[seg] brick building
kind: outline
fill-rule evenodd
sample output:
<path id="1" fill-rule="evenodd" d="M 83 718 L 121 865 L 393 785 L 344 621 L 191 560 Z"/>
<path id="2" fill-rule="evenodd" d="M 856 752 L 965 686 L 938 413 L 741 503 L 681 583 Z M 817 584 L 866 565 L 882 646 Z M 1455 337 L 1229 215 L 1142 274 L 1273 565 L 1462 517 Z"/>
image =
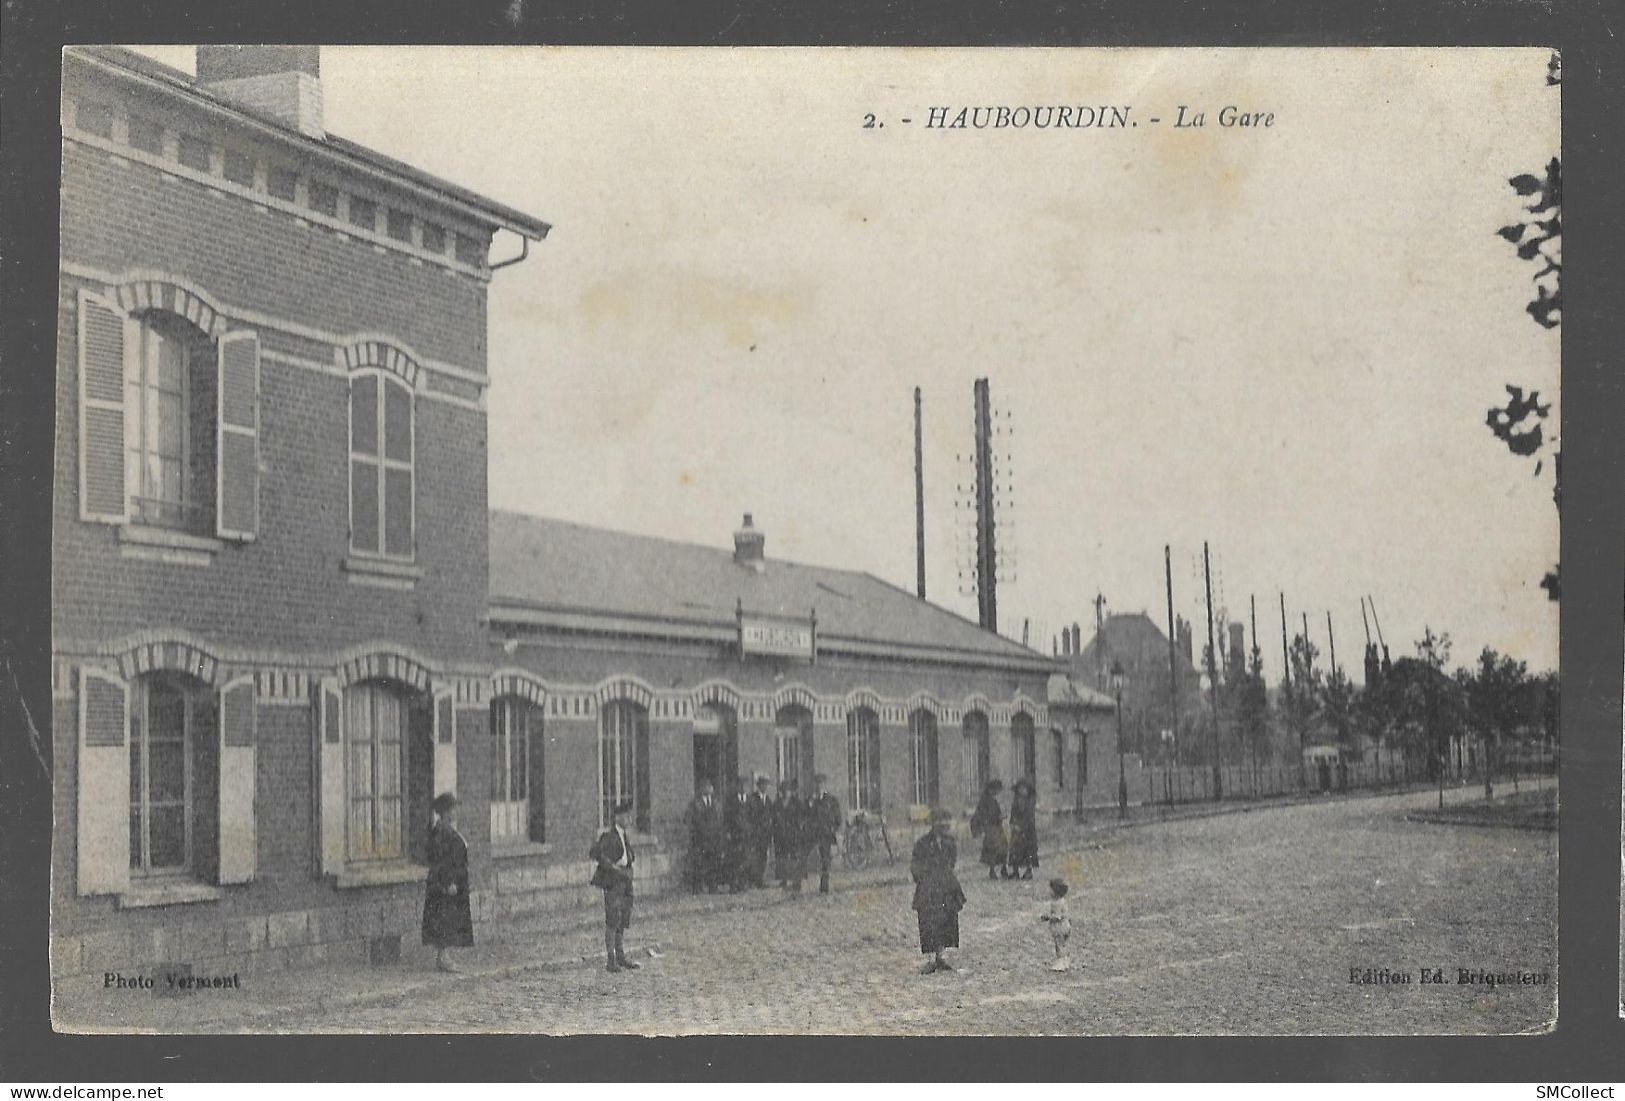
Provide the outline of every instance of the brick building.
<path id="1" fill-rule="evenodd" d="M 731 553 L 487 510 L 486 309 L 493 236 L 517 259 L 548 225 L 323 131 L 315 49 L 200 47 L 196 79 L 118 48 L 72 48 L 64 56 L 62 223 L 53 589 L 54 811 L 52 965 L 59 982 L 95 988 L 105 975 L 189 966 L 201 974 L 389 958 L 417 941 L 429 799 L 448 789 L 462 798 L 478 936 L 509 936 L 556 909 L 593 903 L 583 855 L 610 798 L 631 797 L 645 841 L 641 890 L 665 888 L 682 854 L 681 814 L 699 777 L 827 775 L 846 808 L 885 808 L 900 842 L 931 802 L 967 809 L 982 778 L 1033 775 L 1048 810 L 1079 806 L 1105 721 L 1098 699 L 1052 690 L 1058 664 L 864 574 L 777 562 L 747 521 Z"/>
<path id="2" fill-rule="evenodd" d="M 255 960 L 270 965 L 322 962 L 411 929 L 421 892 L 425 805 L 432 791 L 454 787 L 461 749 L 484 744 L 487 713 L 461 706 L 486 671 L 486 304 L 494 234 L 511 253 L 546 235 L 548 225 L 323 131 L 316 49 L 200 47 L 196 79 L 124 50 L 96 47 L 64 52 L 60 296 L 52 600 L 55 781 L 53 968 L 60 975 L 138 968 L 165 961 Z"/>
<path id="3" fill-rule="evenodd" d="M 672 877 L 684 843 L 683 812 L 701 779 L 725 793 L 738 777 L 797 781 L 801 791 L 821 772 L 847 812 L 884 810 L 896 845 L 908 844 L 933 804 L 969 812 L 985 779 L 1031 776 L 1047 811 L 1072 811 L 1088 774 L 1086 730 L 1107 725 L 1099 697 L 1051 697 L 1055 662 L 866 574 L 783 561 L 766 554 L 766 537 L 747 514 L 730 550 L 640 536 L 498 511 L 491 519 L 490 618 L 493 646 L 492 799 L 485 824 L 494 863 L 492 913 L 503 918 L 559 904 L 557 888 L 580 890 L 582 854 L 601 825 L 608 803 L 630 798 L 645 845 L 663 854 L 658 874 Z"/>

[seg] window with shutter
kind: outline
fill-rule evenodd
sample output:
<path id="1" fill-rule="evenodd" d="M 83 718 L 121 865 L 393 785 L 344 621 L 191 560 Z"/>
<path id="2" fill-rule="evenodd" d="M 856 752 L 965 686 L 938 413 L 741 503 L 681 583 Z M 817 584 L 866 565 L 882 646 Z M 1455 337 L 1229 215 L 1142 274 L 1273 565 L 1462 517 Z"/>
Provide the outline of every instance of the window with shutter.
<path id="1" fill-rule="evenodd" d="M 343 871 L 345 863 L 345 820 L 346 812 L 344 714 L 343 696 L 335 680 L 326 679 L 317 686 L 315 730 L 319 765 L 318 802 L 319 866 L 323 875 L 335 875 Z"/>
<path id="2" fill-rule="evenodd" d="M 79 459 L 79 499 L 81 519 L 119 524 L 127 519 L 125 401 L 126 317 L 116 306 L 88 292 L 81 292 L 78 299 Z"/>
<path id="3" fill-rule="evenodd" d="M 260 356 L 258 336 L 254 333 L 234 332 L 223 336 L 218 343 L 217 367 L 216 528 L 220 537 L 247 540 L 257 536 L 259 521 L 259 395 Z"/>
<path id="4" fill-rule="evenodd" d="M 128 686 L 122 679 L 87 667 L 80 672 L 78 707 L 79 743 L 77 778 L 77 876 L 80 895 L 121 893 L 128 888 L 131 863 L 129 813 L 132 778 L 130 770 L 130 708 Z"/>
<path id="5" fill-rule="evenodd" d="M 450 690 L 443 690 L 434 694 L 433 707 L 433 750 L 431 784 L 433 794 L 456 793 L 458 787 L 456 724 L 454 697 Z"/>
<path id="6" fill-rule="evenodd" d="M 255 866 L 255 779 L 257 704 L 255 686 L 252 676 L 241 676 L 226 684 L 219 692 L 220 731 L 218 821 L 218 880 L 223 884 L 247 882 L 253 878 Z"/>

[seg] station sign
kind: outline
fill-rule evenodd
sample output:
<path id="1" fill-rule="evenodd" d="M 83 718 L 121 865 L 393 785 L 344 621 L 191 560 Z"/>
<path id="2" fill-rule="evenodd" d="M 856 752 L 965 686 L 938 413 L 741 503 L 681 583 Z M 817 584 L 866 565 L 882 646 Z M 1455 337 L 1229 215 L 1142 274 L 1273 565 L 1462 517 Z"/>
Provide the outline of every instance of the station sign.
<path id="1" fill-rule="evenodd" d="M 739 632 L 740 652 L 745 655 L 759 655 L 796 658 L 811 662 L 815 654 L 815 624 L 811 619 L 805 621 L 741 613 L 739 617 Z"/>

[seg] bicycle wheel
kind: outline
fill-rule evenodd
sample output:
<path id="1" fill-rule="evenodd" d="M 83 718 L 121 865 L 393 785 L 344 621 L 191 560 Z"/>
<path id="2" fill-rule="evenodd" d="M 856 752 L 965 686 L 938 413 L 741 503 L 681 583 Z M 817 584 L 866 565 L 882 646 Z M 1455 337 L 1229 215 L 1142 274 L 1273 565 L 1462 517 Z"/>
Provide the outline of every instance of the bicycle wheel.
<path id="1" fill-rule="evenodd" d="M 853 870 L 861 870 L 868 861 L 871 842 L 866 832 L 855 831 L 849 833 L 843 855 L 846 865 Z"/>

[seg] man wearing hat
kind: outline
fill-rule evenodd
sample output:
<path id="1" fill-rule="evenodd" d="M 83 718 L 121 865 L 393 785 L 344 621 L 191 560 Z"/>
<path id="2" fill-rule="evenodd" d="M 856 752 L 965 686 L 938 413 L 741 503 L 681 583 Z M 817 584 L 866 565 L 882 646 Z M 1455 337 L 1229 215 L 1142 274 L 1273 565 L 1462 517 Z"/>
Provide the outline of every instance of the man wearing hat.
<path id="1" fill-rule="evenodd" d="M 818 773 L 814 778 L 818 793 L 811 803 L 809 818 L 812 834 L 812 839 L 818 850 L 820 863 L 820 894 L 828 894 L 830 889 L 831 853 L 843 820 L 841 807 L 837 798 L 827 790 L 827 776 Z"/>
<path id="2" fill-rule="evenodd" d="M 732 782 L 723 814 L 726 837 L 726 876 L 730 893 L 739 893 L 749 885 L 750 877 L 748 798 L 748 784 L 745 777 L 739 776 Z"/>
<path id="3" fill-rule="evenodd" d="M 921 952 L 933 957 L 922 970 L 923 974 L 954 970 L 944 957 L 945 949 L 959 947 L 959 915 L 966 898 L 954 870 L 957 859 L 957 846 L 951 832 L 952 814 L 945 808 L 938 807 L 931 813 L 931 830 L 916 842 L 911 859 L 911 875 L 915 885 L 912 907 L 917 913 Z"/>
<path id="4" fill-rule="evenodd" d="M 749 882 L 756 887 L 764 887 L 769 848 L 771 844 L 773 825 L 773 806 L 769 795 L 770 781 L 766 776 L 757 775 L 754 790 L 749 797 L 746 807 Z"/>
<path id="5" fill-rule="evenodd" d="M 590 883 L 604 891 L 605 913 L 605 943 L 608 971 L 612 973 L 638 969 L 640 965 L 626 958 L 623 942 L 624 929 L 629 925 L 633 906 L 633 875 L 634 851 L 622 823 L 634 808 L 627 802 L 612 806 L 609 827 L 598 837 L 587 855 L 597 864 Z"/>
<path id="6" fill-rule="evenodd" d="M 447 949 L 453 947 L 470 947 L 474 944 L 469 896 L 468 851 L 466 842 L 456 828 L 456 809 L 458 801 L 453 793 L 445 792 L 435 797 L 431 805 L 433 816 L 428 843 L 428 870 L 422 920 L 422 943 L 436 948 L 436 965 L 441 971 L 454 972 L 458 970 L 447 958 Z"/>

